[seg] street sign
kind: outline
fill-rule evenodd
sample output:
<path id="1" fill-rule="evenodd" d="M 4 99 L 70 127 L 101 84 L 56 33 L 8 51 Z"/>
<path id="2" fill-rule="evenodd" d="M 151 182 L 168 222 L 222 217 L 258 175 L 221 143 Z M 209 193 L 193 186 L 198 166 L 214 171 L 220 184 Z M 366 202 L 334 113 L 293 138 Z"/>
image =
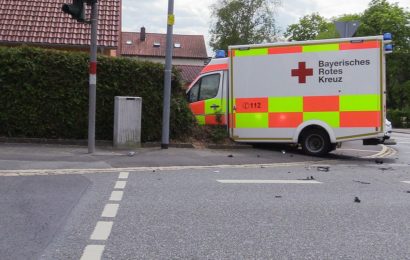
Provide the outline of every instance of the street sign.
<path id="1" fill-rule="evenodd" d="M 335 22 L 335 24 L 337 31 L 338 31 L 341 38 L 348 38 L 353 36 L 360 25 L 360 22 L 358 21 L 351 21 L 349 22 Z"/>

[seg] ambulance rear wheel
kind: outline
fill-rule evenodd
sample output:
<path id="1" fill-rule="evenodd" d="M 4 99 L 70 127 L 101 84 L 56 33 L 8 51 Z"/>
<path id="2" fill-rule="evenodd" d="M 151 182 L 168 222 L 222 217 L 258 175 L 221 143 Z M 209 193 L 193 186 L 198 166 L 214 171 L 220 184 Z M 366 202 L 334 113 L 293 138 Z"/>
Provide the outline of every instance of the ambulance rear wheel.
<path id="1" fill-rule="evenodd" d="M 303 132 L 301 139 L 301 143 L 302 149 L 305 154 L 316 156 L 322 156 L 328 153 L 331 149 L 331 144 L 330 139 L 326 131 L 322 129 L 318 129 L 317 128 L 313 129 L 309 129 Z"/>

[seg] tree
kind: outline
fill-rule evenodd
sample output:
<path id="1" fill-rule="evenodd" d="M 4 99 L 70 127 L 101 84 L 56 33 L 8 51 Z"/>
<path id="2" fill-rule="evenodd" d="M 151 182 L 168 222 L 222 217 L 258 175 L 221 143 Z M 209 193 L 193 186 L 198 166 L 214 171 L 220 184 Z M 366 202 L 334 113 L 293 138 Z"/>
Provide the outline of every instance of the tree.
<path id="1" fill-rule="evenodd" d="M 386 56 L 387 100 L 387 105 L 390 111 L 396 111 L 404 114 L 410 119 L 410 20 L 410 13 L 403 8 L 399 7 L 397 3 L 392 4 L 385 0 L 371 0 L 368 7 L 362 14 L 346 14 L 339 17 L 332 18 L 330 22 L 319 27 L 320 22 L 325 19 L 316 13 L 302 17 L 297 24 L 293 24 L 288 27 L 285 34 L 292 40 L 327 39 L 340 37 L 334 24 L 335 20 L 344 22 L 353 21 L 358 21 L 361 23 L 355 35 L 356 36 L 368 36 L 381 35 L 387 32 L 391 32 L 393 36 L 394 52 Z M 397 125 L 397 122 L 392 123 Z"/>
<path id="2" fill-rule="evenodd" d="M 219 0 L 216 4 L 212 6 L 212 15 L 213 21 L 210 30 L 211 37 L 210 42 L 210 46 L 215 50 L 221 49 L 223 50 L 227 50 L 229 45 L 247 44 L 258 43 L 273 41 L 274 37 L 277 33 L 277 29 L 275 23 L 274 13 L 274 8 L 280 4 L 280 0 Z"/>
<path id="3" fill-rule="evenodd" d="M 372 0 L 369 4 L 369 8 L 365 10 L 361 18 L 362 23 L 358 30 L 357 34 L 361 36 L 370 35 L 380 35 L 386 32 L 391 32 L 394 38 L 395 51 L 409 53 L 410 49 L 410 26 L 408 25 L 410 22 L 410 12 L 404 10 L 403 8 L 399 7 L 397 3 L 392 4 L 385 0 Z"/>
<path id="4" fill-rule="evenodd" d="M 361 18 L 362 23 L 357 32 L 358 36 L 379 35 L 388 32 L 392 33 L 394 49 L 393 54 L 387 55 L 386 60 L 387 65 L 386 69 L 387 79 L 387 104 L 390 109 L 398 109 L 400 110 L 409 109 L 410 93 L 410 25 L 410 12 L 406 11 L 396 3 L 392 4 L 385 0 L 373 0 L 369 3 L 369 7 L 364 12 Z"/>
<path id="5" fill-rule="evenodd" d="M 289 40 L 301 41 L 304 40 L 312 40 L 317 37 L 319 33 L 326 31 L 329 25 L 325 18 L 321 16 L 317 13 L 313 13 L 310 15 L 306 15 L 301 18 L 298 23 L 289 25 L 283 36 L 289 37 Z"/>

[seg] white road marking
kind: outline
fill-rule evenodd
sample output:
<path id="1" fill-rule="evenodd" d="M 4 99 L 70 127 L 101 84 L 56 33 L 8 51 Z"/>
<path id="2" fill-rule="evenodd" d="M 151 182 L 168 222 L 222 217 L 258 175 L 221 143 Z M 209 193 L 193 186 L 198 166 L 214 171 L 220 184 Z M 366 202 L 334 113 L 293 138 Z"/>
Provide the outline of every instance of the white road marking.
<path id="1" fill-rule="evenodd" d="M 113 222 L 111 221 L 98 221 L 94 230 L 91 236 L 90 237 L 91 240 L 107 240 L 111 232 L 112 226 L 113 226 Z"/>
<path id="2" fill-rule="evenodd" d="M 104 241 L 108 239 L 110 235 L 113 225 L 114 221 L 98 221 L 95 227 L 93 232 L 90 237 L 90 240 L 95 240 Z M 100 260 L 103 254 L 105 246 L 103 245 L 87 245 L 84 250 L 83 254 L 80 260 Z M 101 215 L 102 218 L 115 218 L 117 214 L 119 208 L 119 204 L 115 203 L 109 203 L 105 205 L 105 206 Z M 123 179 L 115 182 L 114 189 L 124 189 L 126 185 L 127 181 L 124 180 L 129 177 L 129 172 L 120 172 L 118 179 Z M 109 201 L 121 201 L 123 197 L 123 191 L 116 191 L 112 191 Z"/>
<path id="3" fill-rule="evenodd" d="M 119 207 L 119 204 L 106 204 L 103 211 L 101 215 L 101 217 L 114 218 L 116 217 Z"/>
<path id="4" fill-rule="evenodd" d="M 87 245 L 84 250 L 83 254 L 80 260 L 100 260 L 102 256 L 105 246 L 103 245 Z"/>
<path id="5" fill-rule="evenodd" d="M 127 179 L 129 175 L 129 172 L 120 172 L 119 177 L 117 178 L 122 179 Z"/>
<path id="6" fill-rule="evenodd" d="M 401 181 L 404 183 L 410 184 L 410 181 Z"/>
<path id="7" fill-rule="evenodd" d="M 148 171 L 152 172 L 153 170 L 158 171 L 165 171 L 188 170 L 217 169 L 227 169 L 262 168 L 286 167 L 299 166 L 304 166 L 309 165 L 315 163 L 321 163 L 340 162 L 337 160 L 319 160 L 317 161 L 308 161 L 302 162 L 282 163 L 260 164 L 248 164 L 226 165 L 218 165 L 196 166 L 175 166 L 153 167 L 141 167 L 119 168 L 113 168 L 81 169 L 40 169 L 32 170 L 34 169 L 26 170 L 0 170 L 0 176 L 24 176 L 47 175 L 53 175 L 76 174 L 106 173 L 115 173 L 125 171 L 130 171 L 143 172 Z"/>
<path id="8" fill-rule="evenodd" d="M 111 195 L 109 200 L 112 201 L 121 201 L 123 196 L 123 191 L 112 191 Z"/>
<path id="9" fill-rule="evenodd" d="M 320 184 L 323 182 L 319 182 L 314 180 L 217 180 L 218 182 L 226 184 Z"/>
<path id="10" fill-rule="evenodd" d="M 127 182 L 125 181 L 117 181 L 115 185 L 114 189 L 124 189 L 126 185 Z"/>

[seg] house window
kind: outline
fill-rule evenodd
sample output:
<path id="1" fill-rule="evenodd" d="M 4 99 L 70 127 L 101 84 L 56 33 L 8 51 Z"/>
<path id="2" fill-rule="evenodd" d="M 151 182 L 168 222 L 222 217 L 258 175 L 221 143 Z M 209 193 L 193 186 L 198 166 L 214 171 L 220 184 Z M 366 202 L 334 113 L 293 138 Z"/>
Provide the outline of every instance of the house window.
<path id="1" fill-rule="evenodd" d="M 174 48 L 181 48 L 181 43 L 174 43 Z"/>
<path id="2" fill-rule="evenodd" d="M 127 45 L 131 45 L 132 43 L 132 41 L 131 40 L 127 40 L 126 43 Z"/>
<path id="3" fill-rule="evenodd" d="M 153 47 L 160 47 L 160 42 L 154 42 L 153 45 Z"/>

